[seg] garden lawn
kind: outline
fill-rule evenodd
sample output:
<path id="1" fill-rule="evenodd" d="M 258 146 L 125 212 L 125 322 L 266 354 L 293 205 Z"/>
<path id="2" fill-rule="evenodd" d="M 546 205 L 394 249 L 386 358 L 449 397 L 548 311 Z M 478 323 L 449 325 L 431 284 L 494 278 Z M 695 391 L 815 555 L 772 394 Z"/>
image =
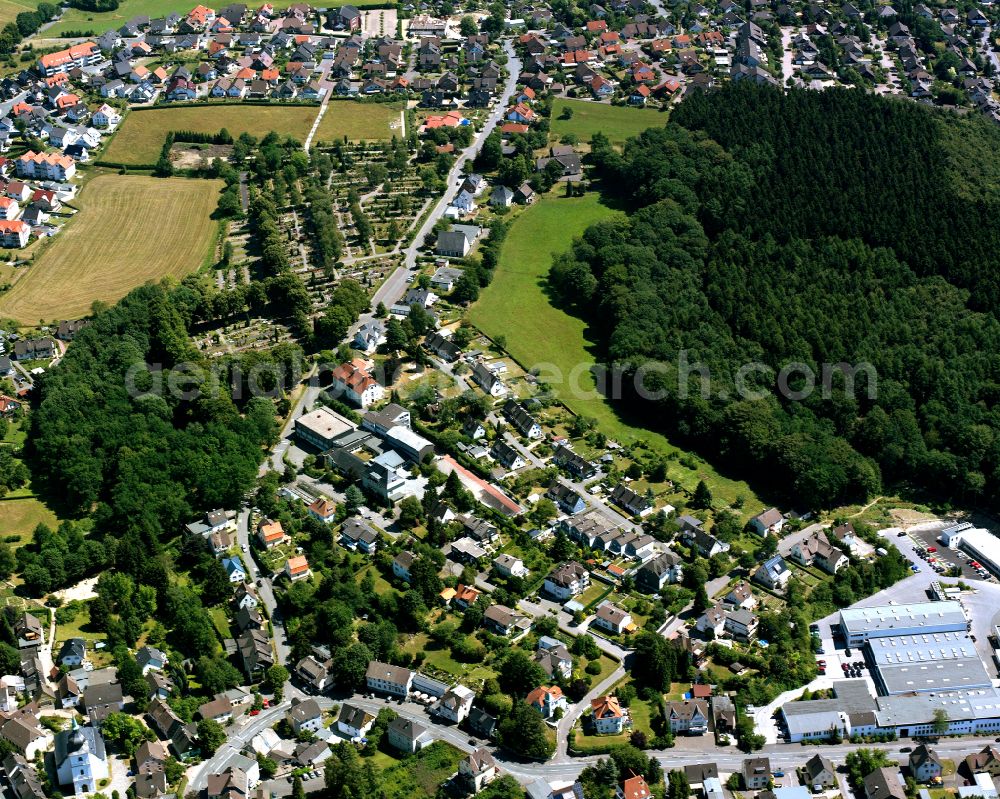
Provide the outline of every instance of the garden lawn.
<path id="1" fill-rule="evenodd" d="M 589 142 L 594 133 L 600 132 L 607 136 L 613 144 L 621 144 L 628 138 L 634 136 L 651 127 L 663 127 L 668 119 L 667 113 L 652 109 L 608 105 L 583 100 L 563 99 L 559 98 L 554 101 L 550 122 L 552 134 L 559 136 L 569 133 L 575 134 L 581 142 Z M 565 108 L 572 109 L 573 115 L 569 120 L 560 117 Z"/>
<path id="2" fill-rule="evenodd" d="M 596 390 L 596 381 L 589 367 L 599 358 L 583 321 L 551 305 L 545 288 L 553 256 L 568 249 L 574 238 L 579 237 L 590 224 L 614 219 L 614 212 L 595 194 L 565 199 L 559 188 L 522 212 L 510 227 L 493 280 L 470 311 L 470 321 L 490 337 L 505 336 L 506 350 L 525 368 L 540 367 L 552 391 L 572 412 L 593 418 L 602 433 L 624 445 L 640 442 L 663 455 L 686 456 L 664 436 L 641 426 L 634 426 Z M 730 504 L 738 497 L 745 499 L 743 515 L 748 518 L 752 509 L 762 505 L 745 482 L 728 479 L 699 458 L 693 457 L 696 468 L 691 469 L 674 460 L 668 462 L 668 477 L 690 492 L 704 478 L 715 500 Z"/>
<path id="3" fill-rule="evenodd" d="M 232 632 L 226 611 L 221 607 L 213 607 L 208 610 L 214 626 L 219 635 L 222 640 L 232 637 Z"/>
<path id="4" fill-rule="evenodd" d="M 401 120 L 401 105 L 396 103 L 367 103 L 350 100 L 331 100 L 315 135 L 315 142 L 333 142 L 343 140 L 345 136 L 349 141 L 365 141 L 388 140 L 395 136 L 403 138 Z"/>
<path id="5" fill-rule="evenodd" d="M 598 661 L 601 667 L 601 671 L 597 675 L 593 675 L 591 685 L 596 686 L 606 679 L 618 668 L 619 664 L 609 656 L 602 653 Z"/>
<path id="6" fill-rule="evenodd" d="M 108 147 L 99 160 L 107 163 L 150 166 L 156 163 L 168 133 L 179 130 L 213 134 L 220 132 L 224 127 L 234 138 L 246 132 L 260 139 L 272 130 L 304 141 L 318 113 L 318 106 L 244 104 L 236 102 L 216 105 L 199 104 L 134 111 L 128 114 Z"/>
<path id="7" fill-rule="evenodd" d="M 108 175 L 97 175 L 84 186 L 77 201 L 80 210 L 46 246 L 25 275 L 0 300 L 0 316 L 12 318 L 26 324 L 36 324 L 41 320 L 75 319 L 89 314 L 95 300 L 113 304 L 135 287 L 170 276 L 179 278 L 201 267 L 212 252 L 217 226 L 210 216 L 215 209 L 223 182 L 215 180 Z"/>
<path id="8" fill-rule="evenodd" d="M 107 648 L 95 649 L 94 644 L 100 641 L 105 641 L 106 637 L 103 632 L 90 625 L 89 603 L 85 603 L 71 623 L 56 624 L 56 633 L 53 645 L 53 655 L 57 656 L 61 647 L 62 643 L 72 638 L 80 638 L 85 639 L 88 659 L 98 668 L 111 662 L 112 657 Z"/>
<path id="9" fill-rule="evenodd" d="M 463 753 L 455 747 L 438 740 L 412 757 L 408 757 L 396 765 L 385 770 L 382 775 L 382 787 L 386 799 L 419 799 L 436 796 L 440 785 L 456 772 Z"/>
<path id="10" fill-rule="evenodd" d="M 418 652 L 423 651 L 425 655 L 424 665 L 453 676 L 471 687 L 479 687 L 470 684 L 479 683 L 496 676 L 496 671 L 489 666 L 481 663 L 461 663 L 453 658 L 448 648 L 440 648 L 434 643 L 430 641 L 427 633 L 419 633 L 409 638 L 402 647 L 403 651 L 414 655 Z"/>
<path id="11" fill-rule="evenodd" d="M 645 701 L 636 698 L 632 700 L 629 709 L 633 722 L 632 728 L 619 735 L 587 735 L 583 733 L 582 727 L 576 730 L 575 743 L 576 748 L 585 752 L 596 750 L 603 751 L 614 745 L 628 743 L 633 731 L 643 731 L 649 739 L 653 737 L 650 727 L 651 717 L 651 709 Z"/>
<path id="12" fill-rule="evenodd" d="M 32 495 L 29 489 L 20 489 L 9 493 L 0 500 L 0 537 L 18 536 L 20 544 L 28 541 L 37 526 L 43 523 L 55 530 L 59 523 L 57 516 L 43 502 Z"/>

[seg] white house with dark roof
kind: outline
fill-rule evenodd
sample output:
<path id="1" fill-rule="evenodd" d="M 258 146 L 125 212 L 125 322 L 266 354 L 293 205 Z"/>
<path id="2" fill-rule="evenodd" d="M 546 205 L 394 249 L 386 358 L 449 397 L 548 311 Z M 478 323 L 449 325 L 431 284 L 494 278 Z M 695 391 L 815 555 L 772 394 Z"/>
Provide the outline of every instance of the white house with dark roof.
<path id="1" fill-rule="evenodd" d="M 791 573 L 786 562 L 780 555 L 776 555 L 763 563 L 753 575 L 753 580 L 773 590 L 783 590 L 791 577 Z"/>
<path id="2" fill-rule="evenodd" d="M 373 691 L 404 697 L 409 694 L 413 678 L 412 671 L 403 667 L 386 664 L 372 659 L 369 663 L 366 673 L 366 683 L 368 688 Z"/>
<path id="3" fill-rule="evenodd" d="M 708 607 L 696 623 L 696 628 L 699 632 L 706 633 L 710 632 L 717 636 L 721 635 L 725 628 L 726 614 L 722 605 L 716 605 L 709 608 Z"/>
<path id="4" fill-rule="evenodd" d="M 419 723 L 399 717 L 388 724 L 387 731 L 387 739 L 390 745 L 399 751 L 414 754 L 424 747 L 431 743 L 433 739 L 429 731 Z"/>
<path id="5" fill-rule="evenodd" d="M 634 630 L 635 626 L 629 612 L 609 601 L 605 601 L 597 608 L 593 623 L 600 628 L 617 635 Z"/>
<path id="6" fill-rule="evenodd" d="M 771 533 L 776 534 L 780 533 L 785 523 L 785 519 L 782 513 L 775 508 L 770 508 L 755 516 L 750 521 L 751 527 L 761 536 Z"/>

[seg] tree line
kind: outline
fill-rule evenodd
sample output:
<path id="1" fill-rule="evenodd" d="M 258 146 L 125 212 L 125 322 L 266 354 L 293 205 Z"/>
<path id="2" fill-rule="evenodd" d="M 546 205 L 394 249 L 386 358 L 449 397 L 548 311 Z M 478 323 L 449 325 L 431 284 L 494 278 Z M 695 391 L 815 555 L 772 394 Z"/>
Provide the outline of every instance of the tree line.
<path id="1" fill-rule="evenodd" d="M 862 500 L 888 488 L 923 492 L 945 502 L 998 504 L 1000 363 L 993 354 L 1000 343 L 997 192 L 993 168 L 972 154 L 996 152 L 1000 134 L 978 122 L 853 91 L 787 92 L 738 84 L 685 100 L 665 128 L 647 130 L 617 152 L 601 133 L 594 136 L 591 159 L 607 193 L 620 197 L 628 216 L 592 226 L 552 267 L 549 283 L 561 303 L 589 319 L 602 340 L 606 359 L 632 370 L 651 358 L 666 366 L 644 385 L 660 393 L 656 401 L 629 395 L 623 400 L 655 425 L 754 480 L 774 495 L 815 508 Z M 810 391 L 804 370 L 792 370 L 784 387 L 776 380 L 782 367 L 803 363 L 827 387 Z M 691 365 L 685 395 L 681 352 Z M 863 367 L 848 373 L 828 366 L 840 363 Z M 763 365 L 740 375 L 742 364 Z M 703 389 L 701 366 L 711 375 Z"/>

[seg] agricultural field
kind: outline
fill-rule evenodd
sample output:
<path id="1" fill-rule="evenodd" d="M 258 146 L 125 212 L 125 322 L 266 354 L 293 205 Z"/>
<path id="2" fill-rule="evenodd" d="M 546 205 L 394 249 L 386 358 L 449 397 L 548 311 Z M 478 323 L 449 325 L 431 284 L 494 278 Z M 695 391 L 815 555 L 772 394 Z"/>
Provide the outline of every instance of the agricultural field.
<path id="1" fill-rule="evenodd" d="M 557 98 L 553 104 L 551 119 L 551 132 L 556 136 L 571 133 L 576 135 L 581 142 L 589 142 L 596 131 L 603 133 L 615 144 L 621 144 L 628 138 L 636 135 L 648 128 L 666 125 L 667 113 L 652 109 L 615 106 L 587 101 Z M 563 111 L 568 108 L 572 111 L 572 117 L 568 119 L 562 118 Z"/>
<path id="2" fill-rule="evenodd" d="M 35 2 L 30 2 L 30 0 L 0 0 L 0 27 L 14 20 L 18 14 L 24 11 L 34 11 L 39 3 Z"/>
<path id="3" fill-rule="evenodd" d="M 169 13 L 174 12 L 185 14 L 198 4 L 192 0 L 122 0 L 119 8 L 112 12 L 96 13 L 70 8 L 65 9 L 61 18 L 54 23 L 52 27 L 42 31 L 41 36 L 47 38 L 60 37 L 68 31 L 91 31 L 93 35 L 97 36 L 113 28 L 118 28 L 136 15 L 147 15 L 152 18 L 164 16 Z M 13 0 L 0 0 L 0 14 L 4 15 L 3 22 L 9 21 L 6 16 L 9 12 L 11 20 L 21 10 L 20 3 Z M 272 4 L 276 10 L 282 10 L 292 4 L 293 0 L 275 0 Z M 360 0 L 352 4 L 361 9 L 374 4 L 379 0 Z M 6 6 L 18 6 L 17 11 L 8 12 Z M 332 7 L 343 5 L 343 3 L 336 2 L 328 5 Z M 36 3 L 31 5 L 29 11 L 34 9 Z"/>
<path id="4" fill-rule="evenodd" d="M 211 252 L 217 224 L 209 217 L 215 208 L 222 181 L 134 176 L 98 175 L 85 185 L 77 201 L 81 210 L 46 247 L 29 270 L 8 293 L 0 297 L 0 315 L 33 325 L 40 320 L 74 319 L 88 314 L 95 299 L 113 304 L 134 287 L 169 276 L 179 277 L 199 268 Z"/>
<path id="5" fill-rule="evenodd" d="M 127 116 L 100 160 L 131 165 L 150 165 L 156 162 L 168 133 L 177 130 L 193 131 L 214 134 L 225 128 L 235 137 L 245 132 L 260 138 L 273 130 L 304 141 L 318 113 L 317 106 L 250 105 L 233 103 L 228 105 L 198 105 L 134 111 Z"/>
<path id="6" fill-rule="evenodd" d="M 614 212 L 595 194 L 565 199 L 558 188 L 521 213 L 513 223 L 505 241 L 494 279 L 470 311 L 470 321 L 489 336 L 505 336 L 507 351 L 524 367 L 542 366 L 545 371 L 561 375 L 561 380 L 549 379 L 550 389 L 572 412 L 596 419 L 598 429 L 623 445 L 641 442 L 664 455 L 684 454 L 663 435 L 633 424 L 597 392 L 595 377 L 587 365 L 595 363 L 594 344 L 588 337 L 585 322 L 551 305 L 545 287 L 553 255 L 562 252 L 592 223 L 613 218 Z M 698 460 L 696 469 L 690 469 L 671 459 L 668 476 L 690 492 L 704 478 L 715 498 L 730 503 L 742 496 L 746 508 L 756 507 L 758 502 L 748 484 L 721 476 L 708 464 Z"/>
<path id="7" fill-rule="evenodd" d="M 342 141 L 346 137 L 350 141 L 370 141 L 391 139 L 394 135 L 398 138 L 403 139 L 401 104 L 368 103 L 346 100 L 331 100 L 315 135 L 315 143 Z"/>

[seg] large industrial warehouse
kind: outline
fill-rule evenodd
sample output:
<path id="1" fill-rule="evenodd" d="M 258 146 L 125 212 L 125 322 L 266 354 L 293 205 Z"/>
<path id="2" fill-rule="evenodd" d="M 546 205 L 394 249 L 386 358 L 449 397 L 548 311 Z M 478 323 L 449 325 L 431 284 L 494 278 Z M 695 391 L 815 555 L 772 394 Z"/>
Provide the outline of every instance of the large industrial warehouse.
<path id="1" fill-rule="evenodd" d="M 849 647 L 856 647 L 864 653 L 878 696 L 872 696 L 866 681 L 834 681 L 835 699 L 787 703 L 781 708 L 790 741 L 825 739 L 834 728 L 841 736 L 894 732 L 901 737 L 931 734 L 935 711 L 944 711 L 948 718 L 949 733 L 1000 732 L 1000 689 L 996 689 L 968 633 L 968 624 L 963 605 L 955 600 L 846 609 L 840 613 L 840 627 Z"/>
<path id="2" fill-rule="evenodd" d="M 931 633 L 964 632 L 968 631 L 968 621 L 961 603 L 957 601 L 925 602 L 845 609 L 841 611 L 839 624 L 849 647 L 859 647 L 868 640 L 882 637 L 914 635 Z"/>

